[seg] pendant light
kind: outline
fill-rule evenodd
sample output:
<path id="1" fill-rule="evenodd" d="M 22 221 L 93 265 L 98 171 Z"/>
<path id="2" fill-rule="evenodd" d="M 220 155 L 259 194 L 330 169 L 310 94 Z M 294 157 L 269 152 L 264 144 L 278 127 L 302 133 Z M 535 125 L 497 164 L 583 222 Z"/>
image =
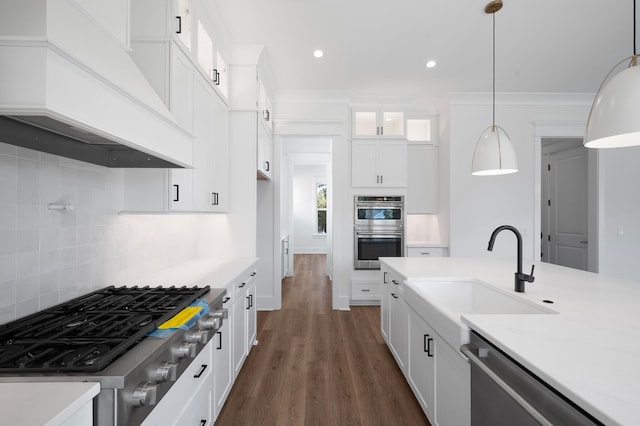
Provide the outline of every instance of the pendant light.
<path id="1" fill-rule="evenodd" d="M 493 96 L 492 100 L 493 110 L 493 116 L 492 125 L 485 130 L 480 137 L 476 145 L 472 162 L 472 175 L 498 175 L 518 172 L 517 160 L 514 148 L 506 132 L 500 127 L 495 124 L 495 13 L 502 9 L 502 0 L 494 0 L 487 4 L 485 8 L 485 13 L 492 14 L 493 20 Z"/>
<path id="2" fill-rule="evenodd" d="M 640 145 L 640 120 L 638 114 L 640 110 L 640 70 L 636 48 L 636 1 L 634 0 L 633 7 L 633 55 L 624 59 L 614 66 L 601 85 L 597 93 L 588 118 L 583 142 L 585 147 L 596 148 L 609 148 L 624 147 Z M 616 75 L 607 83 L 605 82 L 618 66 L 628 61 L 628 67 Z"/>

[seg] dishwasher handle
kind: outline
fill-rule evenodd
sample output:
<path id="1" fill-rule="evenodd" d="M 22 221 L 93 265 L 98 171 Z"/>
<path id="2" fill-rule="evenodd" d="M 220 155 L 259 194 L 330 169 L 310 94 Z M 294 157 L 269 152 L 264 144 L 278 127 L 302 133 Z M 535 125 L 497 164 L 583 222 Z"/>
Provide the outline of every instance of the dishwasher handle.
<path id="1" fill-rule="evenodd" d="M 460 351 L 476 366 L 501 388 L 501 389 L 530 415 L 543 426 L 553 426 L 553 423 L 551 422 L 512 388 L 478 357 L 479 349 L 474 345 L 469 343 L 461 346 Z"/>

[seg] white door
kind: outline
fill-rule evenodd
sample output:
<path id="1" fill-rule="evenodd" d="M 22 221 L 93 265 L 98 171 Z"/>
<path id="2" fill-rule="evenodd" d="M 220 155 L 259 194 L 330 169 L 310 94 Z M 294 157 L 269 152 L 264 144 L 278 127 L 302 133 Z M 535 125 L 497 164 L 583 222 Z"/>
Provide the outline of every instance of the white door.
<path id="1" fill-rule="evenodd" d="M 548 189 L 548 196 L 546 204 L 548 228 L 543 237 L 543 253 L 542 260 L 547 262 L 584 270 L 587 270 L 588 252 L 588 240 L 587 236 L 588 222 L 588 172 L 587 149 L 581 145 L 576 147 L 549 153 L 547 169 Z"/>

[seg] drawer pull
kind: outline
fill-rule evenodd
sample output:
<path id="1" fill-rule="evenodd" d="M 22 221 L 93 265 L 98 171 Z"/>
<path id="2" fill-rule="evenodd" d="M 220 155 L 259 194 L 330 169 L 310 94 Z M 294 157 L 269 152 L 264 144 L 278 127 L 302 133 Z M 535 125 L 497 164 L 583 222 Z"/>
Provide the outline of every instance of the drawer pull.
<path id="1" fill-rule="evenodd" d="M 363 289 L 360 291 L 365 292 L 370 292 L 370 289 Z"/>
<path id="2" fill-rule="evenodd" d="M 200 366 L 202 367 L 201 368 L 198 373 L 193 376 L 195 378 L 200 378 L 208 366 L 209 365 L 204 364 Z"/>
<path id="3" fill-rule="evenodd" d="M 392 293 L 391 292 L 391 296 L 396 299 L 399 297 L 395 294 L 393 293 Z"/>
<path id="4" fill-rule="evenodd" d="M 225 297 L 223 300 L 223 304 L 227 303 L 231 298 L 229 297 Z"/>
<path id="5" fill-rule="evenodd" d="M 430 252 L 421 252 L 421 255 L 430 255 Z"/>
<path id="6" fill-rule="evenodd" d="M 392 283 L 396 285 L 399 285 L 399 282 L 396 280 L 392 279 Z"/>
<path id="7" fill-rule="evenodd" d="M 207 422 L 207 420 L 206 419 L 202 419 L 200 422 L 200 426 L 206 426 Z"/>

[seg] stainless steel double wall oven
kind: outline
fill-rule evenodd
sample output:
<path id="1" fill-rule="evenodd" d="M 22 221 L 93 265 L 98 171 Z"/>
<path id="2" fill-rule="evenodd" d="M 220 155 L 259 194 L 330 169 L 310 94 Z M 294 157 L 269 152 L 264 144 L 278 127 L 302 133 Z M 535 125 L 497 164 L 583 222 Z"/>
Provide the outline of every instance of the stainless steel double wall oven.
<path id="1" fill-rule="evenodd" d="M 354 200 L 354 269 L 380 269 L 379 257 L 402 257 L 404 253 L 404 196 L 371 196 L 355 195 Z"/>

